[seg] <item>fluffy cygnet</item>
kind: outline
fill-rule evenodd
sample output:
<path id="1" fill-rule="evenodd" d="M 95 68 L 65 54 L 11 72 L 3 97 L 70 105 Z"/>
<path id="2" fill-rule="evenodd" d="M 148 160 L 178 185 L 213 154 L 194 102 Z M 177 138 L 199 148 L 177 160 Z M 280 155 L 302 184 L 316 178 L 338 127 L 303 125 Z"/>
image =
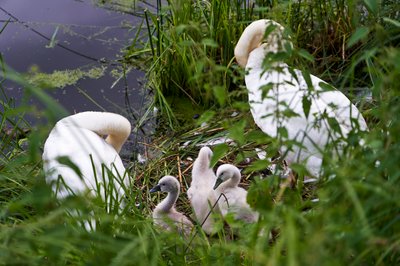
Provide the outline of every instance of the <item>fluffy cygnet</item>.
<path id="1" fill-rule="evenodd" d="M 166 230 L 171 231 L 175 230 L 185 235 L 189 235 L 192 230 L 193 226 L 192 222 L 183 214 L 179 212 L 175 209 L 175 204 L 177 200 L 180 193 L 180 185 L 178 181 L 175 177 L 171 176 L 165 176 L 160 179 L 157 185 L 150 190 L 150 192 L 162 191 L 163 192 L 168 192 L 167 197 L 157 205 L 152 214 L 155 224 L 161 228 Z"/>
<path id="2" fill-rule="evenodd" d="M 187 192 L 188 197 L 195 214 L 197 220 L 199 224 L 202 224 L 202 228 L 207 234 L 211 234 L 215 233 L 214 222 L 215 222 L 214 217 L 210 214 L 211 208 L 216 203 L 216 194 L 212 187 L 216 181 L 216 176 L 212 168 L 210 168 L 210 161 L 213 153 L 209 147 L 202 147 L 193 165 L 192 172 L 192 179 L 190 187 Z M 218 205 L 213 210 L 214 213 L 220 213 Z"/>
<path id="3" fill-rule="evenodd" d="M 249 223 L 256 222 L 258 219 L 259 214 L 251 209 L 246 200 L 247 196 L 247 191 L 244 189 L 238 186 L 240 182 L 241 178 L 241 174 L 238 168 L 233 165 L 229 164 L 224 164 L 219 166 L 216 173 L 217 175 L 217 179 L 214 186 L 214 189 L 217 193 L 217 195 L 224 194 L 224 196 L 220 199 L 219 204 L 223 217 L 230 213 L 234 213 L 235 219 L 242 220 Z"/>

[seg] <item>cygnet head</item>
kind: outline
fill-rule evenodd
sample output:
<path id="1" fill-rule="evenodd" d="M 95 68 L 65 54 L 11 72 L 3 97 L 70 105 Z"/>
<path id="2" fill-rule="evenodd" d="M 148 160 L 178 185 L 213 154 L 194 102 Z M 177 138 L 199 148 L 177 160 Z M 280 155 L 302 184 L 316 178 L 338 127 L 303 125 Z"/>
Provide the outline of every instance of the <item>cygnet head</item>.
<path id="1" fill-rule="evenodd" d="M 201 148 L 195 161 L 195 165 L 193 169 L 198 169 L 202 171 L 206 171 L 205 170 L 210 168 L 210 163 L 213 152 L 212 151 L 209 147 L 205 146 Z"/>
<path id="2" fill-rule="evenodd" d="M 213 188 L 214 190 L 220 186 L 220 184 L 230 179 L 234 178 L 232 185 L 234 186 L 239 184 L 238 183 L 240 182 L 240 178 L 241 176 L 240 171 L 236 166 L 229 164 L 224 164 L 220 166 L 219 166 L 216 173 L 217 179 L 215 184 Z"/>
<path id="3" fill-rule="evenodd" d="M 212 154 L 212 150 L 209 147 L 205 146 L 201 148 L 198 155 L 198 158 L 201 158 L 202 160 L 206 160 L 210 161 L 213 153 Z"/>
<path id="4" fill-rule="evenodd" d="M 180 185 L 178 181 L 175 177 L 171 176 L 164 176 L 159 180 L 158 184 L 149 191 L 150 193 L 159 191 L 171 193 L 171 192 L 175 192 L 179 191 L 180 187 Z"/>

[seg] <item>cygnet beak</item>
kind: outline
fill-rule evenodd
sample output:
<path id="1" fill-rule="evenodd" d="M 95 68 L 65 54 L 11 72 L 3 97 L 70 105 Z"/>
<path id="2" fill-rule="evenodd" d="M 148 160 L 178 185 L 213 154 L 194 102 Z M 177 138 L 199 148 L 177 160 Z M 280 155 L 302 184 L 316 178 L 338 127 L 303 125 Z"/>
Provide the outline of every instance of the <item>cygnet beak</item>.
<path id="1" fill-rule="evenodd" d="M 161 191 L 161 187 L 159 184 L 157 185 L 150 190 L 149 192 L 151 193 L 159 191 Z"/>
<path id="2" fill-rule="evenodd" d="M 216 182 L 213 188 L 214 190 L 224 181 L 220 178 L 217 178 Z"/>

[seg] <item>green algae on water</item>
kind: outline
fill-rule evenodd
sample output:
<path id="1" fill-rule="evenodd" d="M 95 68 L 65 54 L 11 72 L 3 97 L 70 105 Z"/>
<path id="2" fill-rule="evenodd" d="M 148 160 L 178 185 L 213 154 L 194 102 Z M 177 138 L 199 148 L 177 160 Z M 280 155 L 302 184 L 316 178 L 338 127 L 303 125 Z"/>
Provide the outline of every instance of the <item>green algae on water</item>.
<path id="1" fill-rule="evenodd" d="M 46 87 L 57 88 L 64 88 L 64 87 L 76 84 L 79 80 L 87 78 L 96 79 L 100 78 L 104 75 L 106 68 L 104 67 L 94 67 L 87 70 L 77 69 L 57 70 L 52 73 L 44 73 L 39 71 L 37 66 L 32 66 L 30 70 L 27 78 L 30 83 L 34 85 L 45 85 Z"/>

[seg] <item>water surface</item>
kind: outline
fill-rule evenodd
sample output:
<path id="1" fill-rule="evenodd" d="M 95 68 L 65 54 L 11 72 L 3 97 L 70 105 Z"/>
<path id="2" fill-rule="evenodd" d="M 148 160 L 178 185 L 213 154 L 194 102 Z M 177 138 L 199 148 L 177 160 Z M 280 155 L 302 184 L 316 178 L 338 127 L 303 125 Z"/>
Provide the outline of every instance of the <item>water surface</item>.
<path id="1" fill-rule="evenodd" d="M 124 48 L 132 44 L 133 39 L 137 33 L 137 26 L 143 22 L 143 9 L 153 6 L 143 3 L 127 8 L 128 13 L 119 12 L 103 6 L 96 5 L 95 1 L 85 0 L 0 0 L 0 25 L 8 24 L 0 35 L 0 51 L 4 60 L 8 66 L 21 73 L 28 73 L 34 71 L 49 73 L 56 71 L 79 70 L 86 72 L 94 68 L 104 70 L 104 74 L 99 78 L 82 78 L 75 84 L 59 88 L 47 90 L 65 109 L 72 113 L 90 110 L 95 111 L 108 111 L 123 114 L 130 120 L 134 127 L 137 123 L 136 119 L 141 117 L 145 113 L 148 94 L 143 91 L 144 72 L 134 69 L 128 69 L 120 63 Z M 25 90 L 19 85 L 6 81 L 3 85 L 7 97 L 0 100 L 12 100 L 15 106 L 19 106 Z M 144 125 L 143 130 L 135 132 L 130 139 L 130 143 L 135 142 L 150 129 Z M 28 98 L 29 104 L 41 106 L 35 99 Z M 27 117 L 31 123 L 35 123 L 37 117 Z M 124 77 L 124 69 L 129 72 Z"/>

